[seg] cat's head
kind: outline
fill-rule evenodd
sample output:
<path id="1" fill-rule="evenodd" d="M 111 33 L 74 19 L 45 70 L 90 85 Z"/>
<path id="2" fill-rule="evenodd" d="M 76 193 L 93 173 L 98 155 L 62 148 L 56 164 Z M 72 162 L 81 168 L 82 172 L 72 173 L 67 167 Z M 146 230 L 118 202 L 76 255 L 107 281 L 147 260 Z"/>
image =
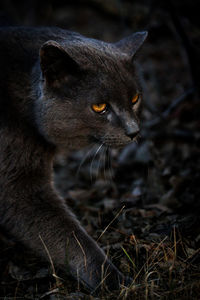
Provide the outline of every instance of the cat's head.
<path id="1" fill-rule="evenodd" d="M 42 78 L 40 85 L 40 96 L 36 108 L 37 122 L 42 133 L 48 140 L 59 147 L 74 147 L 85 146 L 91 143 L 98 143 L 113 147 L 121 147 L 131 142 L 137 138 L 139 131 L 139 120 L 138 116 L 141 100 L 141 90 L 138 84 L 133 61 L 136 53 L 143 43 L 147 35 L 147 32 L 138 32 L 116 43 L 107 43 L 88 38 L 78 35 L 72 38 L 46 42 L 40 49 L 40 62 Z"/>

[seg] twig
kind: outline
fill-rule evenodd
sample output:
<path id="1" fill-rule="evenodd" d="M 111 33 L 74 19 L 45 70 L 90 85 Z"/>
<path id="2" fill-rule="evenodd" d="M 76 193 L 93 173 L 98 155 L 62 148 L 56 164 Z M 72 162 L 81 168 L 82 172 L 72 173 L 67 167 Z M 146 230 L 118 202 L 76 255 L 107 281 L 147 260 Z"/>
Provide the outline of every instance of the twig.
<path id="1" fill-rule="evenodd" d="M 106 227 L 97 239 L 97 243 L 99 240 L 103 235 L 109 227 L 114 221 L 121 213 L 125 207 L 125 205 L 124 205 L 114 218 Z"/>
<path id="2" fill-rule="evenodd" d="M 45 293 L 41 296 L 40 296 L 39 300 L 40 299 L 46 298 L 45 297 L 50 295 L 59 293 L 59 289 L 57 288 L 54 289 Z"/>
<path id="3" fill-rule="evenodd" d="M 154 119 L 148 122 L 146 122 L 145 126 L 149 128 L 151 128 L 160 124 L 161 123 L 165 122 L 171 114 L 173 112 L 183 103 L 189 101 L 189 96 L 191 96 L 195 92 L 194 88 L 191 88 L 186 91 L 182 95 L 177 98 L 176 98 L 173 100 L 172 101 L 166 110 L 165 110 Z M 191 103 L 191 98 L 190 101 Z"/>
<path id="4" fill-rule="evenodd" d="M 87 259 L 86 254 L 80 242 L 76 236 L 73 230 L 74 239 L 75 238 L 79 246 L 80 247 L 84 257 L 85 268 L 87 271 Z"/>
<path id="5" fill-rule="evenodd" d="M 61 285 L 60 284 L 59 280 L 61 279 L 62 281 L 62 278 L 58 277 L 56 274 L 54 264 L 49 251 L 40 234 L 39 233 L 39 237 L 42 243 L 49 258 L 52 269 L 53 274 L 52 275 L 54 278 L 55 276 L 57 286 Z"/>
<path id="6" fill-rule="evenodd" d="M 188 97 L 192 95 L 194 92 L 194 88 L 191 88 L 186 91 L 180 96 L 172 101 L 168 108 L 162 113 L 162 117 L 165 118 L 167 118 L 176 108 L 180 106 L 180 104 L 184 103 L 184 102 L 188 101 Z"/>
<path id="7" fill-rule="evenodd" d="M 52 258 L 51 257 L 50 253 L 47 247 L 42 238 L 40 234 L 39 233 L 39 237 L 42 243 L 49 258 L 53 273 L 53 276 L 56 275 L 55 269 Z"/>

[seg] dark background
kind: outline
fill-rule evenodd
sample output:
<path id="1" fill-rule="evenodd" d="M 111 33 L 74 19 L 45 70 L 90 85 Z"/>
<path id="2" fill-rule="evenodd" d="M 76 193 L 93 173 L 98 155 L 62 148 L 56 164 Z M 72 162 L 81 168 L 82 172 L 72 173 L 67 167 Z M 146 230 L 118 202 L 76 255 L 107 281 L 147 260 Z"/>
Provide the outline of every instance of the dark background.
<path id="1" fill-rule="evenodd" d="M 145 289 L 148 299 L 159 296 L 165 299 L 199 299 L 200 273 L 199 258 L 200 238 L 200 147 L 200 87 L 200 34 L 198 1 L 169 1 L 91 0 L 57 1 L 19 1 L 5 0 L 0 2 L 0 25 L 49 26 L 56 26 L 79 32 L 87 36 L 111 42 L 116 41 L 136 31 L 148 29 L 149 35 L 137 59 L 140 79 L 144 95 L 144 106 L 142 116 L 142 130 L 139 144 L 134 144 L 120 151 L 114 150 L 110 152 L 110 159 L 106 159 L 104 152 L 100 158 L 91 153 L 83 160 L 88 150 L 73 153 L 67 158 L 58 158 L 55 164 L 55 179 L 56 185 L 92 236 L 97 238 L 103 229 L 109 224 L 124 205 L 124 210 L 99 242 L 104 249 L 109 250 L 116 264 L 125 272 L 130 273 L 138 285 L 135 290 L 129 291 L 127 299 L 143 299 Z M 47 268 L 32 262 L 25 263 L 12 243 L 8 245 L 2 236 L 0 263 L 1 281 L 0 296 L 28 296 L 32 299 L 36 296 L 46 295 L 47 291 L 51 291 L 52 297 L 76 297 L 86 297 L 83 291 L 78 295 L 73 293 L 77 290 L 76 283 L 72 280 L 67 292 L 58 290 L 55 282 L 47 272 Z M 159 280 L 150 278 L 150 283 L 146 284 L 149 272 L 159 274 Z M 146 268 L 148 254 L 150 258 L 149 269 Z M 131 269 L 132 260 L 136 267 Z M 122 250 L 123 246 L 129 257 Z M 37 293 L 35 287 L 37 283 L 38 288 Z M 155 283 L 152 291 L 152 282 Z"/>

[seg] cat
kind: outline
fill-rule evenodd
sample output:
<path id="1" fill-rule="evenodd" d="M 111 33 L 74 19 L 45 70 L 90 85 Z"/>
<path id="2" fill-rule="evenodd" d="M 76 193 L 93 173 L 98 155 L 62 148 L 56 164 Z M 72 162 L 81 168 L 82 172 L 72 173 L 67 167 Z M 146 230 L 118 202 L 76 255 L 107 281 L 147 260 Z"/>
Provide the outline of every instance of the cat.
<path id="1" fill-rule="evenodd" d="M 56 267 L 65 273 L 69 272 L 94 292 L 101 284 L 102 279 L 109 290 L 118 289 L 121 284 L 126 284 L 130 282 L 111 262 L 93 239 L 87 234 L 62 198 L 58 195 L 53 186 L 52 172 L 53 160 L 57 153 L 86 146 L 92 143 L 104 144 L 110 147 L 123 147 L 137 138 L 139 131 L 139 111 L 141 100 L 141 90 L 135 72 L 134 61 L 135 55 L 146 38 L 148 32 L 137 32 L 115 43 L 109 43 L 85 37 L 77 33 L 57 28 L 4 27 L 0 29 L 0 172 L 0 225 L 13 237 L 45 260 L 49 260 L 49 255 Z"/>

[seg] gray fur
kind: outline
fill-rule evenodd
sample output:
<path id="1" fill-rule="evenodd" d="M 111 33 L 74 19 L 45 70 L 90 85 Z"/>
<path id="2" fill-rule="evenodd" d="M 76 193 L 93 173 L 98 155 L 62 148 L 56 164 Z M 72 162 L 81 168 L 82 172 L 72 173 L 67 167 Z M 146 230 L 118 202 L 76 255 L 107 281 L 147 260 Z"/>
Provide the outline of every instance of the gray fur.
<path id="1" fill-rule="evenodd" d="M 131 98 L 140 91 L 135 74 L 135 70 L 132 60 L 135 53 L 144 41 L 144 34 L 138 34 L 116 44 L 107 43 L 84 37 L 79 34 L 56 28 L 22 28 L 9 27 L 0 29 L 0 180 L 0 224 L 16 239 L 45 259 L 48 259 L 43 243 L 45 244 L 55 265 L 65 272 L 69 269 L 74 276 L 80 278 L 90 289 L 95 289 L 101 282 L 102 265 L 104 265 L 105 276 L 109 276 L 105 282 L 110 290 L 119 288 L 119 283 L 124 282 L 124 277 L 108 259 L 92 238 L 86 233 L 69 209 L 61 197 L 55 192 L 52 181 L 52 166 L 54 156 L 61 150 L 77 148 L 87 145 L 93 141 L 115 147 L 123 146 L 130 142 L 134 133 L 138 131 L 138 119 L 139 103 L 132 107 Z M 91 105 L 97 103 L 108 103 L 108 111 L 104 114 L 97 114 L 91 109 Z"/>

